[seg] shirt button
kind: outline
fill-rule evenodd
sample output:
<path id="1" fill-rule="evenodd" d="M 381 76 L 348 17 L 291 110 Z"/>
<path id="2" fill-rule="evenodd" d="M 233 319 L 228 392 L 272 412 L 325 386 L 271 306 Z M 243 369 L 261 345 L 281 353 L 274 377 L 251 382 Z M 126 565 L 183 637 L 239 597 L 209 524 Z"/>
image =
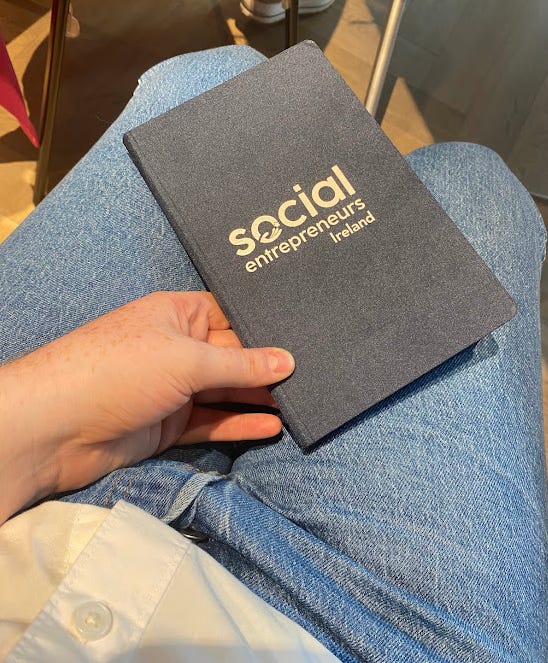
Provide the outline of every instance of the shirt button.
<path id="1" fill-rule="evenodd" d="M 85 641 L 93 641 L 101 639 L 109 633 L 112 627 L 113 619 L 111 611 L 103 602 L 85 602 L 73 611 L 73 620 L 76 631 L 81 639 Z"/>

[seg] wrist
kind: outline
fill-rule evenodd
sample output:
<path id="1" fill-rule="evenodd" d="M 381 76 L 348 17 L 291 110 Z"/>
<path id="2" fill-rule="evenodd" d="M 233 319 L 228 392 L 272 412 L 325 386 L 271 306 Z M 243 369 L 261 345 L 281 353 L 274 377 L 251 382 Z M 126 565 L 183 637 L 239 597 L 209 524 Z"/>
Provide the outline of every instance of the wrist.
<path id="1" fill-rule="evenodd" d="M 39 373 L 30 366 L 26 356 L 12 363 L 0 367 L 0 483 L 2 490 L 0 501 L 0 525 L 16 512 L 55 491 L 58 471 L 57 462 L 57 453 L 59 441 L 54 431 L 49 429 L 48 423 L 51 419 L 51 404 L 47 402 L 48 396 L 46 387 L 40 381 Z"/>

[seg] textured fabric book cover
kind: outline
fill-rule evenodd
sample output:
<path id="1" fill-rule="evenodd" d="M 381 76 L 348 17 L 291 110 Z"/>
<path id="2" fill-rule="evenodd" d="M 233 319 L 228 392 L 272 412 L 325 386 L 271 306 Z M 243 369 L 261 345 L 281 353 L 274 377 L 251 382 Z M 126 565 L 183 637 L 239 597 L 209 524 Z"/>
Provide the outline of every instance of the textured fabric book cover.
<path id="1" fill-rule="evenodd" d="M 305 448 L 506 322 L 516 313 L 513 301 L 329 63 L 315 43 L 304 42 L 129 132 L 123 139 L 132 157 L 162 207 L 199 272 L 245 346 L 282 346 L 296 357 L 295 374 L 272 390 L 286 424 L 297 442 Z"/>

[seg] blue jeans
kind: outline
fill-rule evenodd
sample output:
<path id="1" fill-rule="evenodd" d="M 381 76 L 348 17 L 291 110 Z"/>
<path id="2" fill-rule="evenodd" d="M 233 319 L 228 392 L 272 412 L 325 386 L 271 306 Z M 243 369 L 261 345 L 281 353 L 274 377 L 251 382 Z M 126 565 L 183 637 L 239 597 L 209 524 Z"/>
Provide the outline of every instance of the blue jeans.
<path id="1" fill-rule="evenodd" d="M 547 508 L 542 424 L 539 315 L 539 278 L 545 242 L 544 225 L 530 197 L 496 154 L 477 145 L 436 144 L 410 154 L 407 160 L 512 295 L 518 306 L 518 315 L 499 330 L 352 421 L 310 452 L 303 452 L 286 432 L 277 444 L 209 445 L 173 450 L 161 457 L 118 471 L 64 499 L 110 506 L 122 497 L 179 528 L 191 527 L 208 537 L 204 548 L 257 594 L 307 629 L 343 661 L 548 661 Z M 0 352 L 3 359 L 22 354 L 123 303 L 159 289 L 202 289 L 202 282 L 126 152 L 120 137 L 126 130 L 245 70 L 264 58 L 248 47 L 229 47 L 177 57 L 148 70 L 124 112 L 86 156 L 0 248 Z"/>

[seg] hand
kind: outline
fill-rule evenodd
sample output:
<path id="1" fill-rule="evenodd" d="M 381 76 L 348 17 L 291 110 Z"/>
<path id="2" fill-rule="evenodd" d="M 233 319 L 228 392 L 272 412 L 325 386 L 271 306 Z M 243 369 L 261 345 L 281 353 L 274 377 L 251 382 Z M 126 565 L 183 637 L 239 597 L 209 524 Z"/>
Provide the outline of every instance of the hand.
<path id="1" fill-rule="evenodd" d="M 236 401 L 257 404 L 274 404 L 265 386 L 287 378 L 295 366 L 289 352 L 276 348 L 243 349 L 211 294 L 202 292 L 165 292 L 153 294 L 114 310 L 0 369 L 0 438 L 5 446 L 0 452 L 0 479 L 4 494 L 19 495 L 10 512 L 44 495 L 79 488 L 120 467 L 132 464 L 174 445 L 208 441 L 229 441 L 270 437 L 278 433 L 282 427 L 279 418 L 270 414 L 239 414 L 204 407 L 207 403 Z"/>

